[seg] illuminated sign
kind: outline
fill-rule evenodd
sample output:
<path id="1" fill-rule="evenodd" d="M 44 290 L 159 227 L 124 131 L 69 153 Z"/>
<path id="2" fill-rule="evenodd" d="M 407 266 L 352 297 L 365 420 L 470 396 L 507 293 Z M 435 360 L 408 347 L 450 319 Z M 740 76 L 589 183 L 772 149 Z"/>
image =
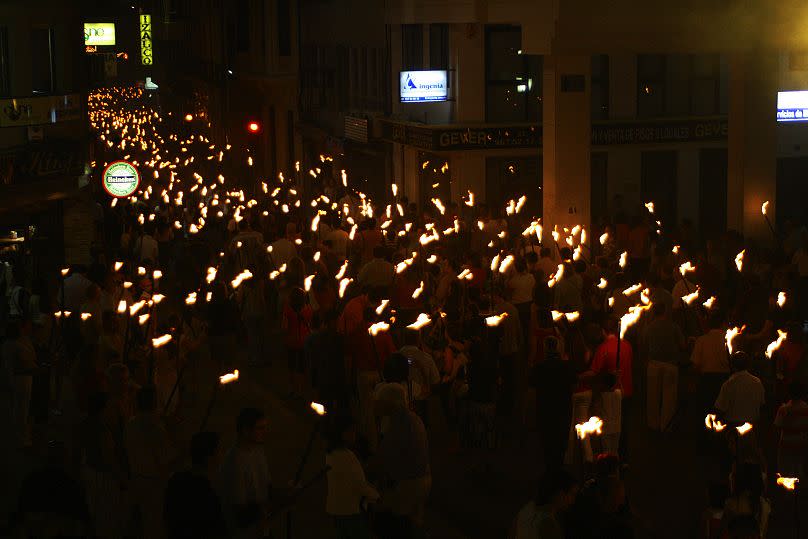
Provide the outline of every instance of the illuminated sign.
<path id="1" fill-rule="evenodd" d="M 808 91 L 784 91 L 778 92 L 777 101 L 777 122 L 804 122 L 808 121 Z"/>
<path id="2" fill-rule="evenodd" d="M 404 71 L 400 72 L 400 102 L 433 102 L 446 101 L 448 96 L 447 71 L 443 70 L 436 70 L 432 71 Z"/>
<path id="3" fill-rule="evenodd" d="M 112 46 L 116 44 L 115 35 L 115 23 L 84 23 L 84 42 L 86 46 Z"/>
<path id="4" fill-rule="evenodd" d="M 140 35 L 141 57 L 142 64 L 148 66 L 153 65 L 152 31 L 151 16 L 147 14 L 142 14 L 140 17 Z"/>
<path id="5" fill-rule="evenodd" d="M 140 181 L 140 176 L 136 167 L 128 162 L 119 160 L 111 163 L 104 169 L 102 177 L 102 184 L 105 191 L 110 195 L 117 198 L 124 198 L 132 195 L 136 190 Z"/>

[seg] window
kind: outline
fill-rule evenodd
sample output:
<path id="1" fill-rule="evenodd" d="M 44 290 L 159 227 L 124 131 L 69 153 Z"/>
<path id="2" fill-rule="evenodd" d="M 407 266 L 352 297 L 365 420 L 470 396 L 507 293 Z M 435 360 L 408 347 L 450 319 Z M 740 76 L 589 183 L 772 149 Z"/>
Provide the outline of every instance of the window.
<path id="1" fill-rule="evenodd" d="M 402 70 L 419 70 L 423 69 L 423 32 L 422 25 L 418 24 L 410 24 L 406 25 L 402 25 Z"/>
<path id="2" fill-rule="evenodd" d="M 517 26 L 487 26 L 485 39 L 486 56 L 486 120 L 490 122 L 541 122 L 541 77 L 542 61 L 540 56 L 523 54 L 521 48 L 521 29 Z"/>
<path id="3" fill-rule="evenodd" d="M 277 0 L 277 16 L 278 48 L 280 56 L 291 56 L 291 21 L 290 4 L 289 0 Z"/>
<path id="4" fill-rule="evenodd" d="M 666 70 L 667 64 L 665 55 L 655 54 L 651 55 L 638 55 L 637 62 L 637 80 L 638 84 L 637 105 L 637 116 L 642 117 L 651 117 L 664 116 L 666 112 Z"/>
<path id="5" fill-rule="evenodd" d="M 691 60 L 690 89 L 690 113 L 696 115 L 711 115 L 720 113 L 720 56 L 716 54 L 705 54 L 701 55 L 692 55 Z"/>
<path id="6" fill-rule="evenodd" d="M 55 88 L 54 81 L 53 44 L 53 31 L 49 28 L 33 28 L 31 32 L 31 59 L 32 81 L 32 93 L 45 95 L 53 93 Z"/>
<path id="7" fill-rule="evenodd" d="M 594 55 L 592 58 L 591 71 L 591 115 L 593 120 L 606 120 L 609 116 L 609 59 L 608 55 Z"/>
<path id="8" fill-rule="evenodd" d="M 719 113 L 721 109 L 721 79 L 720 56 L 715 54 L 682 55 L 638 55 L 637 73 L 638 89 L 637 114 L 641 117 L 652 117 L 678 115 L 710 115 Z"/>
<path id="9" fill-rule="evenodd" d="M 245 52 L 249 50 L 250 46 L 250 23 L 249 0 L 239 0 L 237 7 L 236 36 L 235 34 L 236 48 L 238 52 Z"/>
<path id="10" fill-rule="evenodd" d="M 449 66 L 448 33 L 448 24 L 431 24 L 429 30 L 430 40 L 429 44 L 430 64 L 430 69 L 437 70 L 447 70 Z"/>
<path id="11" fill-rule="evenodd" d="M 0 96 L 6 97 L 11 94 L 10 81 L 9 59 L 8 40 L 8 31 L 7 27 L 0 27 Z"/>

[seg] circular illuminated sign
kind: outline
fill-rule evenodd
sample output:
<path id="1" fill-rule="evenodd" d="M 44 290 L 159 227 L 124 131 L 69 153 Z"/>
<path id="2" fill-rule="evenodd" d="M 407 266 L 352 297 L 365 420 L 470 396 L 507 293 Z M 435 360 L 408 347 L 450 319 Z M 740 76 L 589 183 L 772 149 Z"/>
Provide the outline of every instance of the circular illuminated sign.
<path id="1" fill-rule="evenodd" d="M 119 198 L 123 198 L 131 196 L 136 190 L 140 182 L 140 176 L 136 167 L 128 162 L 119 160 L 111 163 L 105 168 L 102 177 L 102 183 L 105 190 L 109 195 Z"/>

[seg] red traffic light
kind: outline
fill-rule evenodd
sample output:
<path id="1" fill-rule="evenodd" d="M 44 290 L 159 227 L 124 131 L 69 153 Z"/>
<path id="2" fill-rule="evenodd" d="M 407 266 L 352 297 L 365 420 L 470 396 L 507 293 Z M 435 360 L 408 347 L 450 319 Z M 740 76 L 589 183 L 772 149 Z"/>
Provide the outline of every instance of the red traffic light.
<path id="1" fill-rule="evenodd" d="M 258 122 L 254 121 L 250 121 L 247 125 L 247 130 L 251 133 L 256 134 L 260 132 L 261 130 L 261 126 Z"/>

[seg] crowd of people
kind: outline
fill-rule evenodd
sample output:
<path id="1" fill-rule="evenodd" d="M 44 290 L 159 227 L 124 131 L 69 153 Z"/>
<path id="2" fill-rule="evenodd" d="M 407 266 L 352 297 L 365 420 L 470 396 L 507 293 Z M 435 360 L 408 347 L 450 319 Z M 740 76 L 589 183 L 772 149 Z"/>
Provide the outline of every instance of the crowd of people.
<path id="1" fill-rule="evenodd" d="M 766 537 L 776 477 L 802 478 L 808 453 L 808 369 L 804 323 L 808 316 L 808 231 L 792 222 L 767 245 L 756 247 L 733 232 L 705 242 L 690 225 L 659 227 L 648 207 L 616 208 L 611 221 L 590 232 L 574 226 L 539 233 L 536 222 L 517 211 L 460 201 L 419 206 L 398 195 L 375 205 L 340 181 L 340 173 L 321 157 L 317 181 L 290 180 L 246 203 L 244 191 L 225 200 L 204 189 L 189 190 L 181 204 L 143 199 L 113 206 L 99 194 L 104 217 L 92 265 L 70 265 L 52 288 L 32 286 L 18 266 L 4 275 L 2 367 L 14 444 L 25 452 L 32 447 L 32 422 L 68 412 L 76 419 L 69 439 L 47 443 L 47 463 L 26 476 L 11 527 L 34 536 L 53 536 L 144 537 L 266 537 L 272 516 L 291 505 L 302 487 L 299 476 L 290 486 L 273 484 L 266 458 L 267 417 L 262 409 L 244 408 L 233 423 L 238 437 L 233 448 L 222 448 L 221 434 L 203 428 L 178 450 L 174 436 L 180 404 L 194 398 L 194 368 L 205 357 L 223 373 L 286 361 L 289 403 L 314 401 L 325 407 L 320 432 L 325 440 L 326 511 L 339 538 L 424 537 L 432 474 L 428 432 L 439 427 L 450 433 L 451 450 L 496 452 L 502 445 L 537 436 L 544 470 L 535 499 L 515 511 L 510 533 L 516 538 L 617 538 L 637 536 L 625 482 L 633 437 L 658 434 L 696 438 L 715 464 L 703 537 Z M 222 215 L 197 229 L 195 210 L 219 207 Z M 777 456 L 771 462 L 765 449 L 770 433 L 777 432 Z M 154 175 L 153 193 L 172 189 L 167 178 Z M 163 334 L 172 336 L 167 344 L 154 344 Z"/>

